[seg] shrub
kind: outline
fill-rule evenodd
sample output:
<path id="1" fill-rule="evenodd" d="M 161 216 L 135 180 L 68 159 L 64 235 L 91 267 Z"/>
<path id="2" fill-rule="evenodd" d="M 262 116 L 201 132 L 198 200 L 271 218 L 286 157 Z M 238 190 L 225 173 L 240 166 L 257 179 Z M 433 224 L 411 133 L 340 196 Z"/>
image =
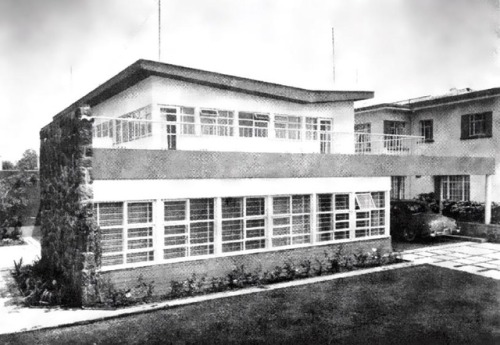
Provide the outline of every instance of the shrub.
<path id="1" fill-rule="evenodd" d="M 32 265 L 24 265 L 22 259 L 18 262 L 14 262 L 14 267 L 13 276 L 20 292 L 24 298 L 23 301 L 26 306 L 44 306 L 61 305 L 61 292 L 63 288 L 56 279 L 51 279 L 45 275 L 43 266 L 40 260 L 35 261 Z"/>

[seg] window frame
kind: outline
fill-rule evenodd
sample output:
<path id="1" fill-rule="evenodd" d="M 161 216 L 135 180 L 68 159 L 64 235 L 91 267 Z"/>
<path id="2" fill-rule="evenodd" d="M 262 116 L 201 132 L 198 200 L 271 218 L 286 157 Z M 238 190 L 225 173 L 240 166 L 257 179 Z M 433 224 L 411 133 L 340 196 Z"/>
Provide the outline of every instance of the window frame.
<path id="1" fill-rule="evenodd" d="M 268 246 L 267 241 L 267 217 L 268 219 L 266 200 L 266 196 L 246 196 L 244 197 L 221 197 L 221 227 L 220 231 L 221 237 L 220 239 L 221 243 L 221 255 L 236 253 L 245 253 L 265 250 Z M 230 217 L 224 218 L 224 199 L 242 199 L 241 210 L 241 215 L 237 217 Z M 241 222 L 241 237 L 238 239 L 232 239 L 224 240 L 224 223 L 228 224 L 232 222 Z M 263 214 L 255 215 L 248 215 L 248 199 L 262 199 L 263 203 Z M 225 245 L 237 244 L 236 243 L 242 244 L 241 245 L 239 250 L 224 250 Z M 252 248 L 248 249 L 247 246 L 249 242 L 253 242 L 255 241 L 260 241 L 263 247 Z M 260 219 L 263 223 L 263 226 L 249 227 L 247 223 L 254 221 L 259 221 Z M 253 237 L 248 235 L 250 231 L 257 231 L 262 230 L 262 235 Z"/>
<path id="2" fill-rule="evenodd" d="M 434 130 L 433 119 L 424 119 L 419 121 L 419 124 L 420 136 L 424 137 L 422 141 L 424 143 L 433 143 L 434 141 L 434 134 L 433 136 Z"/>
<path id="3" fill-rule="evenodd" d="M 258 138 L 269 138 L 269 132 L 271 119 L 270 118 L 270 114 L 266 113 L 255 112 L 247 111 L 238 111 L 238 137 L 251 138 L 253 137 Z M 249 125 L 241 125 L 244 121 L 252 123 Z M 242 118 L 241 115 L 247 116 L 251 116 L 253 118 Z"/>
<path id="4" fill-rule="evenodd" d="M 492 137 L 493 126 L 492 119 L 492 111 L 476 113 L 461 115 L 461 135 L 460 139 L 463 140 L 473 139 L 490 138 Z M 476 132 L 477 123 L 482 123 L 483 130 L 479 132 Z"/>
<path id="5" fill-rule="evenodd" d="M 164 210 L 163 214 L 162 227 L 163 232 L 162 236 L 163 242 L 161 249 L 161 253 L 162 261 L 167 261 L 183 259 L 192 259 L 215 256 L 215 234 L 216 230 L 215 207 L 215 198 L 189 198 L 187 199 L 166 199 L 162 200 L 163 209 L 165 210 L 165 203 L 170 202 L 185 202 L 184 219 L 180 220 L 169 221 L 165 220 L 166 214 Z M 192 213 L 192 200 L 212 200 L 212 215 L 211 219 L 199 220 L 195 220 L 191 219 Z M 192 231 L 192 226 L 195 224 L 200 224 L 202 223 L 212 223 L 211 231 L 208 229 L 208 241 L 201 243 L 192 243 L 193 236 Z M 169 249 L 177 249 L 180 248 L 185 248 L 185 255 L 175 257 L 165 258 L 165 251 Z M 165 243 L 167 238 L 181 237 L 179 236 L 185 236 L 185 243 L 183 244 L 166 245 Z M 175 227 L 177 226 L 184 226 L 184 234 L 166 234 L 166 227 Z M 192 249 L 195 247 L 201 247 L 205 245 L 207 248 L 207 254 L 201 255 L 192 255 Z M 209 229 L 210 225 L 206 228 Z"/>
<path id="6" fill-rule="evenodd" d="M 302 124 L 302 117 L 297 115 L 274 114 L 274 123 L 275 137 L 276 139 L 291 140 L 296 141 L 301 140 Z M 297 121 L 291 121 L 293 120 L 299 120 Z"/>
<path id="7" fill-rule="evenodd" d="M 121 255 L 123 257 L 120 264 L 102 265 L 103 267 L 126 266 L 137 264 L 142 264 L 155 261 L 154 255 L 155 247 L 155 220 L 154 209 L 155 203 L 151 200 L 134 200 L 132 201 L 120 201 L 116 202 L 110 201 L 94 203 L 94 206 L 96 221 L 101 230 L 101 237 L 103 230 L 121 229 L 122 231 L 121 235 L 122 249 L 121 251 L 115 251 L 107 253 L 102 252 L 102 258 Z M 101 205 L 103 204 L 121 204 L 122 208 L 122 216 L 120 225 L 101 225 L 100 213 Z M 129 223 L 129 204 L 150 204 L 150 221 L 139 223 Z M 146 236 L 130 236 L 129 230 L 138 229 L 142 229 L 143 228 L 148 228 L 150 234 Z M 140 248 L 129 248 L 129 243 L 146 239 L 151 244 L 146 247 Z M 146 253 L 147 259 L 143 261 L 128 261 L 128 257 L 132 254 Z"/>
<path id="8" fill-rule="evenodd" d="M 312 202 L 314 201 L 311 194 L 295 194 L 291 195 L 271 195 L 271 205 L 267 206 L 272 210 L 272 215 L 271 224 L 269 225 L 270 241 L 268 249 L 272 250 L 278 248 L 283 248 L 304 245 L 309 245 L 313 244 L 313 236 L 312 231 L 313 227 L 312 222 L 313 217 L 312 210 Z M 294 212 L 293 207 L 293 197 L 308 197 L 309 201 L 308 207 L 309 211 L 307 212 Z M 301 217 L 303 218 L 308 217 L 309 219 L 308 223 L 303 222 L 302 225 L 308 224 L 308 233 L 294 233 L 294 221 L 294 217 Z M 288 213 L 275 213 L 275 199 L 281 199 L 288 198 Z M 275 230 L 284 229 L 288 226 L 288 232 L 284 234 L 275 235 Z M 294 243 L 294 240 L 302 237 L 305 241 L 308 236 L 309 238 L 308 242 Z M 288 222 L 285 224 L 277 224 L 276 220 L 288 218 Z M 278 241 L 283 239 L 288 243 L 284 245 L 275 245 Z M 290 241 L 286 241 L 287 238 Z"/>
<path id="9" fill-rule="evenodd" d="M 228 110 L 223 110 L 207 108 L 201 108 L 199 113 L 200 115 L 201 135 L 215 136 L 230 137 L 234 136 L 234 111 Z M 205 122 L 204 124 L 204 120 L 206 121 L 209 119 L 213 119 L 213 123 Z M 213 115 L 215 116 L 208 116 L 209 112 L 214 112 Z"/>

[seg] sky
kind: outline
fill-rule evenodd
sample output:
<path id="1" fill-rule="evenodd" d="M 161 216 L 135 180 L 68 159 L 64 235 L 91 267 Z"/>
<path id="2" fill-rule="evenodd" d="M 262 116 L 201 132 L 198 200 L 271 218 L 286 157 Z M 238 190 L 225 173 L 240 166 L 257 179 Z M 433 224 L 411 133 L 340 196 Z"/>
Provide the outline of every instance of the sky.
<path id="1" fill-rule="evenodd" d="M 207 0 L 161 0 L 161 61 L 174 64 L 304 88 L 332 90 L 368 90 L 376 92 L 370 104 L 444 93 L 453 88 L 483 89 L 500 86 L 500 21 L 499 0 Z M 140 58 L 158 61 L 158 0 L 0 0 L 0 155 L 5 160 L 18 161 L 26 149 L 39 149 L 39 130 L 51 121 L 54 115 Z M 332 27 L 334 31 L 335 50 L 332 47 Z"/>

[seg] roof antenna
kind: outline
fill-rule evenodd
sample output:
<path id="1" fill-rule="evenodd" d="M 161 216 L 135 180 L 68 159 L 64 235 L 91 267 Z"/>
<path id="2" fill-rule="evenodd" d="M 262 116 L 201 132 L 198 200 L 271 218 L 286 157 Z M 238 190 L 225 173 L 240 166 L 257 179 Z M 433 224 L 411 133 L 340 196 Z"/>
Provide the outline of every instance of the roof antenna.
<path id="1" fill-rule="evenodd" d="M 333 81 L 335 85 L 336 79 L 335 62 L 335 44 L 334 33 L 334 29 L 332 26 L 332 45 L 333 67 Z"/>
<path id="2" fill-rule="evenodd" d="M 160 63 L 161 59 L 161 0 L 158 0 L 158 60 Z"/>

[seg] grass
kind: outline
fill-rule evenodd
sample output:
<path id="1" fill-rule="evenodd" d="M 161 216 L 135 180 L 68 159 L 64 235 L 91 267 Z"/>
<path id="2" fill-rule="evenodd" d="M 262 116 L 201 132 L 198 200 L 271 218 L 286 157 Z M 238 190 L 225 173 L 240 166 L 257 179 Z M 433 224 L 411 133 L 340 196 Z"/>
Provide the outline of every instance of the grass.
<path id="1" fill-rule="evenodd" d="M 0 344 L 116 344 L 120 343 L 139 344 L 214 344 L 240 343 L 247 344 L 432 344 L 500 344 L 500 282 L 467 273 L 429 266 L 418 266 L 413 268 L 394 270 L 304 286 L 212 301 L 171 309 L 163 310 L 90 324 L 0 336 Z"/>

